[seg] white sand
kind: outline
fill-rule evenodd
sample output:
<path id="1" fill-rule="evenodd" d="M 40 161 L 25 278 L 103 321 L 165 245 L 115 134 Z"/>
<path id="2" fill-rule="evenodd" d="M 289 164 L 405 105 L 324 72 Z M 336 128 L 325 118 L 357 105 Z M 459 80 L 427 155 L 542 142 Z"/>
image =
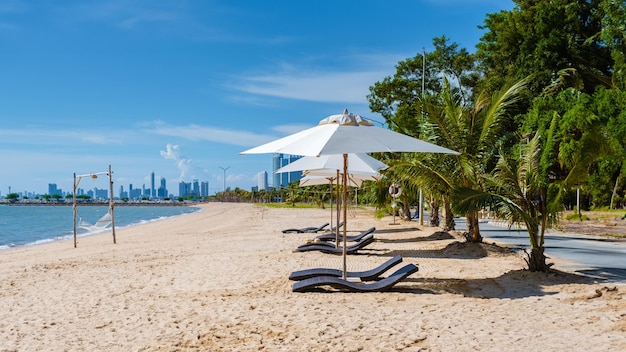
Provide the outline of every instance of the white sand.
<path id="1" fill-rule="evenodd" d="M 246 204 L 204 204 L 202 212 L 117 231 L 118 244 L 112 244 L 110 233 L 79 239 L 78 248 L 66 241 L 0 252 L 0 351 L 421 351 L 626 351 L 626 286 L 592 282 L 567 274 L 542 274 L 523 271 L 525 263 L 519 254 L 508 254 L 488 245 L 462 246 L 450 244 L 458 239 L 433 236 L 438 229 L 425 227 L 420 231 L 416 222 L 393 225 L 391 217 L 378 220 L 364 211 L 349 216 L 349 229 L 357 231 L 376 225 L 376 242 L 358 255 L 348 256 L 348 270 L 364 270 L 376 266 L 395 254 L 401 254 L 406 262 L 418 264 L 421 270 L 386 293 L 357 293 L 335 292 L 291 293 L 290 271 L 316 267 L 341 268 L 342 257 L 316 252 L 296 253 L 292 250 L 313 236 L 309 234 L 281 234 L 281 228 L 315 226 L 329 220 L 329 210 L 307 209 L 268 209 Z"/>

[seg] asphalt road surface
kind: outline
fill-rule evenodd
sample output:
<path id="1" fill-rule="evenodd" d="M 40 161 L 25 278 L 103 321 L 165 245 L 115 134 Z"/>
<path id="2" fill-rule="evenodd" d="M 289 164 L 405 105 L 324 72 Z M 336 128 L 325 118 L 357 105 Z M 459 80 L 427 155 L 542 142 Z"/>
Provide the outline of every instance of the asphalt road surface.
<path id="1" fill-rule="evenodd" d="M 559 232 L 547 231 L 545 238 L 545 254 L 549 257 L 557 257 L 573 263 L 576 263 L 560 269 L 577 272 L 611 282 L 626 283 L 626 239 L 615 239 L 581 235 L 565 235 Z M 527 231 L 514 228 L 509 230 L 507 226 L 499 226 L 485 222 L 480 222 L 480 230 L 485 242 L 494 242 L 508 245 L 520 249 L 528 249 L 530 246 Z M 465 231 L 465 218 L 455 218 L 457 231 Z"/>

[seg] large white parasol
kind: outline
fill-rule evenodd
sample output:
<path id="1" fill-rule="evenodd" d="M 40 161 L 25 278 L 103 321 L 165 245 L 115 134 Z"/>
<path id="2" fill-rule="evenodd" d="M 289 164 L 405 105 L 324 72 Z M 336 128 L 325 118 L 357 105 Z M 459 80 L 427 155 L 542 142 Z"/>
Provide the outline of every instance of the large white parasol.
<path id="1" fill-rule="evenodd" d="M 306 156 L 315 156 L 339 154 L 343 155 L 343 164 L 342 183 L 347 185 L 348 165 L 348 153 L 388 152 L 421 152 L 457 154 L 457 152 L 405 135 L 386 129 L 374 126 L 371 122 L 358 115 L 349 113 L 347 109 L 342 114 L 332 115 L 320 121 L 319 125 L 285 137 L 239 153 L 242 154 L 281 153 Z M 343 230 L 344 243 L 343 258 L 343 266 L 344 280 L 346 277 L 347 267 L 346 262 L 347 210 L 344 205 L 343 210 L 344 225 Z M 344 186 L 343 195 L 343 204 L 346 204 L 347 190 Z"/>
<path id="2" fill-rule="evenodd" d="M 275 173 L 298 171 L 313 171 L 321 169 L 325 169 L 333 171 L 336 170 L 343 172 L 343 158 L 342 154 L 335 154 L 331 155 L 307 156 L 301 158 L 275 171 Z M 353 174 L 376 174 L 381 170 L 386 169 L 388 165 L 364 153 L 348 153 L 348 173 Z"/>
<path id="3" fill-rule="evenodd" d="M 273 172 L 278 173 L 298 171 L 303 171 L 306 177 L 300 182 L 300 186 L 310 186 L 316 184 L 328 183 L 331 184 L 335 181 L 339 183 L 339 175 L 343 173 L 344 163 L 342 154 L 332 154 L 334 155 L 306 156 L 301 158 Z M 387 168 L 388 165 L 364 153 L 348 153 L 348 186 L 355 187 L 360 187 L 363 181 L 368 180 L 378 180 L 381 176 L 379 171 Z M 337 218 L 336 229 L 339 225 L 339 206 L 337 209 Z M 332 214 L 332 200 L 331 203 L 331 223 L 333 223 Z M 336 243 L 338 247 L 339 242 L 337 237 Z"/>

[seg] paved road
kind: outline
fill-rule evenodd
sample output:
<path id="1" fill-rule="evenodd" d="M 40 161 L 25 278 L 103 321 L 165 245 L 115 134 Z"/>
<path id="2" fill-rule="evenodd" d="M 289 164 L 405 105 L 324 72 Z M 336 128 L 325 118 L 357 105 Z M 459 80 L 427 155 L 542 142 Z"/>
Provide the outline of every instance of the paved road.
<path id="1" fill-rule="evenodd" d="M 545 239 L 545 252 L 548 257 L 556 257 L 578 264 L 560 268 L 565 270 L 577 272 L 614 282 L 626 283 L 626 240 L 603 238 L 579 235 L 564 235 L 560 233 L 547 233 Z M 529 248 L 528 233 L 522 230 L 511 229 L 483 222 L 479 224 L 481 233 L 487 242 L 496 242 L 511 245 L 517 248 Z M 455 218 L 457 231 L 465 231 L 465 218 Z"/>

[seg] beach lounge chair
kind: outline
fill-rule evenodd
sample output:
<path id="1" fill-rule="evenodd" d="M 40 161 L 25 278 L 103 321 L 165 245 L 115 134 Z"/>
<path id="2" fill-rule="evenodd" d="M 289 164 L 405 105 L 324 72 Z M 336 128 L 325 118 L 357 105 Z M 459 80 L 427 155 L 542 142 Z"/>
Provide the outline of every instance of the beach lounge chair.
<path id="1" fill-rule="evenodd" d="M 348 236 L 347 237 L 347 241 L 355 242 L 359 242 L 360 241 L 366 236 L 371 233 L 372 233 L 376 230 L 375 226 L 370 228 L 356 235 Z M 330 234 L 325 234 L 316 236 L 315 238 L 320 240 L 323 241 L 332 241 L 334 242 L 336 238 L 336 234 L 334 233 L 328 233 Z M 339 238 L 339 242 L 343 241 L 343 237 L 340 233 Z"/>
<path id="2" fill-rule="evenodd" d="M 311 227 L 297 228 L 293 228 L 282 230 L 283 233 L 315 233 L 321 231 L 327 226 L 330 224 L 326 223 L 318 227 Z"/>
<path id="3" fill-rule="evenodd" d="M 341 221 L 338 226 L 336 226 L 330 227 L 332 228 L 328 231 L 334 231 L 338 228 L 340 228 L 345 224 L 343 223 L 345 222 Z"/>
<path id="4" fill-rule="evenodd" d="M 297 247 L 296 251 L 300 252 L 311 251 L 320 251 L 325 253 L 336 254 L 343 254 L 343 247 L 336 248 L 335 244 L 331 244 L 326 242 L 321 242 L 319 243 L 314 243 L 303 245 Z M 346 251 L 347 254 L 352 254 L 357 252 L 357 251 L 374 242 L 374 238 L 373 234 L 369 234 L 359 242 L 349 246 L 347 246 Z"/>
<path id="5" fill-rule="evenodd" d="M 389 276 L 378 281 L 363 283 L 349 281 L 339 277 L 331 276 L 322 276 L 314 277 L 293 283 L 292 290 L 294 292 L 304 292 L 314 290 L 322 286 L 329 286 L 338 289 L 360 292 L 375 292 L 388 290 L 398 283 L 419 270 L 417 266 L 411 263 L 404 266 Z"/>
<path id="6" fill-rule="evenodd" d="M 367 281 L 378 280 L 380 276 L 394 266 L 402 262 L 402 257 L 398 255 L 392 258 L 375 268 L 366 271 L 354 272 L 347 272 L 345 276 L 352 278 L 358 278 L 362 281 Z M 320 276 L 329 276 L 342 277 L 343 274 L 342 270 L 327 268 L 313 268 L 310 269 L 295 271 L 290 274 L 289 279 L 295 281 L 299 281 L 310 278 Z"/>

